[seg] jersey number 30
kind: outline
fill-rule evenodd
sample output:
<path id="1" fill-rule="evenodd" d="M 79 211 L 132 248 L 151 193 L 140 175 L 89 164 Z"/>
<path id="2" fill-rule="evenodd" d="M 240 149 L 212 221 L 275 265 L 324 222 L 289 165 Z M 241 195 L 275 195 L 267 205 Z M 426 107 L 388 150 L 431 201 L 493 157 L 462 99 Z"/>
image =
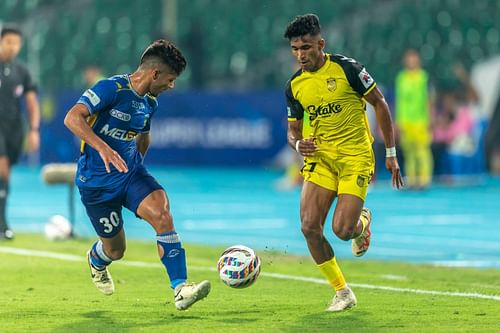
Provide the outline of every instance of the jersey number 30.
<path id="1" fill-rule="evenodd" d="M 104 225 L 104 233 L 108 233 L 112 232 L 113 228 L 118 226 L 120 222 L 120 219 L 118 213 L 114 211 L 113 210 L 110 214 L 109 218 L 107 217 L 103 217 L 99 219 L 99 222 Z"/>

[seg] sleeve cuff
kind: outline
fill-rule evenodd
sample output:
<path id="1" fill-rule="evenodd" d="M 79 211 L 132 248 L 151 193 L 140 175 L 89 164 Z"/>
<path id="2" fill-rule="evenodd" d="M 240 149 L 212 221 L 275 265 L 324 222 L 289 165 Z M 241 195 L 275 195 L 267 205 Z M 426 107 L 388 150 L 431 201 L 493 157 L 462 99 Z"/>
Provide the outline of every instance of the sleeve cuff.
<path id="1" fill-rule="evenodd" d="M 367 90 L 363 95 L 364 96 L 365 96 L 371 92 L 376 86 L 376 85 L 375 81 Z"/>

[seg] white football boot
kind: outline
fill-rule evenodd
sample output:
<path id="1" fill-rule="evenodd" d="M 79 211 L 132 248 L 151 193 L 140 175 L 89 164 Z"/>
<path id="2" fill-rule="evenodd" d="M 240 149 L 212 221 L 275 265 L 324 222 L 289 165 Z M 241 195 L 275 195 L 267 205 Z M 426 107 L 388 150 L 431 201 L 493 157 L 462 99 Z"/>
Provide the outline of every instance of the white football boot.
<path id="1" fill-rule="evenodd" d="M 90 250 L 87 254 L 88 263 L 90 268 L 92 281 L 97 288 L 99 290 L 106 295 L 110 295 L 114 293 L 115 287 L 114 289 L 114 284 L 111 276 L 107 268 L 99 269 L 96 268 L 92 265 L 90 257 Z"/>
<path id="2" fill-rule="evenodd" d="M 178 310 L 185 310 L 187 309 L 196 302 L 204 298 L 209 294 L 211 287 L 210 281 L 205 280 L 197 284 L 192 283 L 180 285 L 175 288 L 175 294 L 174 298 L 175 302 L 175 305 Z"/>
<path id="3" fill-rule="evenodd" d="M 368 208 L 363 208 L 361 214 L 361 218 L 366 218 L 366 225 L 362 234 L 352 240 L 352 252 L 354 256 L 359 257 L 364 255 L 367 251 L 370 245 L 371 233 L 371 228 L 372 214 Z"/>
<path id="4" fill-rule="evenodd" d="M 353 307 L 357 304 L 357 300 L 355 295 L 348 285 L 344 289 L 337 291 L 331 303 L 325 311 L 334 312 L 338 312 L 351 309 Z"/>

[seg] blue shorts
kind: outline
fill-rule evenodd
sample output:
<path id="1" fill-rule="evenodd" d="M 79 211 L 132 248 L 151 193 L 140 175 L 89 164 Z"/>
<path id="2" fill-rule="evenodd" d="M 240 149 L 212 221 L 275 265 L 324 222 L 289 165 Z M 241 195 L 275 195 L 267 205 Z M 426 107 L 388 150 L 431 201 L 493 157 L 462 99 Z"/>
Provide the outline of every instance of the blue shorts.
<path id="1" fill-rule="evenodd" d="M 109 238 L 113 237 L 123 228 L 122 207 L 125 207 L 137 215 L 137 209 L 140 204 L 150 193 L 163 188 L 148 172 L 143 165 L 139 165 L 132 173 L 124 185 L 116 188 L 104 188 L 92 190 L 79 188 L 81 199 L 84 205 L 95 230 L 100 237 Z"/>

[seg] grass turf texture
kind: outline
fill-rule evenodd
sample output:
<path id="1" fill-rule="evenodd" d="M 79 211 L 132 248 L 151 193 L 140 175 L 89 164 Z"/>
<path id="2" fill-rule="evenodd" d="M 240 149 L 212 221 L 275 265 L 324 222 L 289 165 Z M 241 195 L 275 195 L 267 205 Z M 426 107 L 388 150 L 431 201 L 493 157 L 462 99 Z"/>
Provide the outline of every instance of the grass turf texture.
<path id="1" fill-rule="evenodd" d="M 164 268 L 159 263 L 154 242 L 149 243 L 129 241 L 124 261 L 140 261 L 157 265 L 150 267 L 136 267 L 115 263 L 110 268 L 117 288 L 113 296 L 104 296 L 92 285 L 84 255 L 94 240 L 86 239 L 50 242 L 38 235 L 18 235 L 13 242 L 0 242 L 0 248 L 5 247 L 45 251 L 78 256 L 79 261 L 64 261 L 52 258 L 18 255 L 0 252 L 0 332 L 224 332 L 241 331 L 266 332 L 498 332 L 500 325 L 500 301 L 483 299 L 420 294 L 360 288 L 353 287 L 358 299 L 358 306 L 345 313 L 326 313 L 324 310 L 334 294 L 328 285 L 302 281 L 282 280 L 262 275 L 252 287 L 235 291 L 221 283 L 215 270 L 209 271 L 204 267 L 214 268 L 223 247 L 186 246 L 189 277 L 193 282 L 208 278 L 212 283 L 212 291 L 208 297 L 185 312 L 176 311 Z M 500 295 L 500 271 L 435 267 L 431 266 L 352 259 L 339 262 L 349 282 L 354 283 L 440 291 L 471 292 L 493 295 Z M 321 278 L 319 271 L 308 257 L 291 256 L 273 252 L 260 251 L 263 272 Z"/>

